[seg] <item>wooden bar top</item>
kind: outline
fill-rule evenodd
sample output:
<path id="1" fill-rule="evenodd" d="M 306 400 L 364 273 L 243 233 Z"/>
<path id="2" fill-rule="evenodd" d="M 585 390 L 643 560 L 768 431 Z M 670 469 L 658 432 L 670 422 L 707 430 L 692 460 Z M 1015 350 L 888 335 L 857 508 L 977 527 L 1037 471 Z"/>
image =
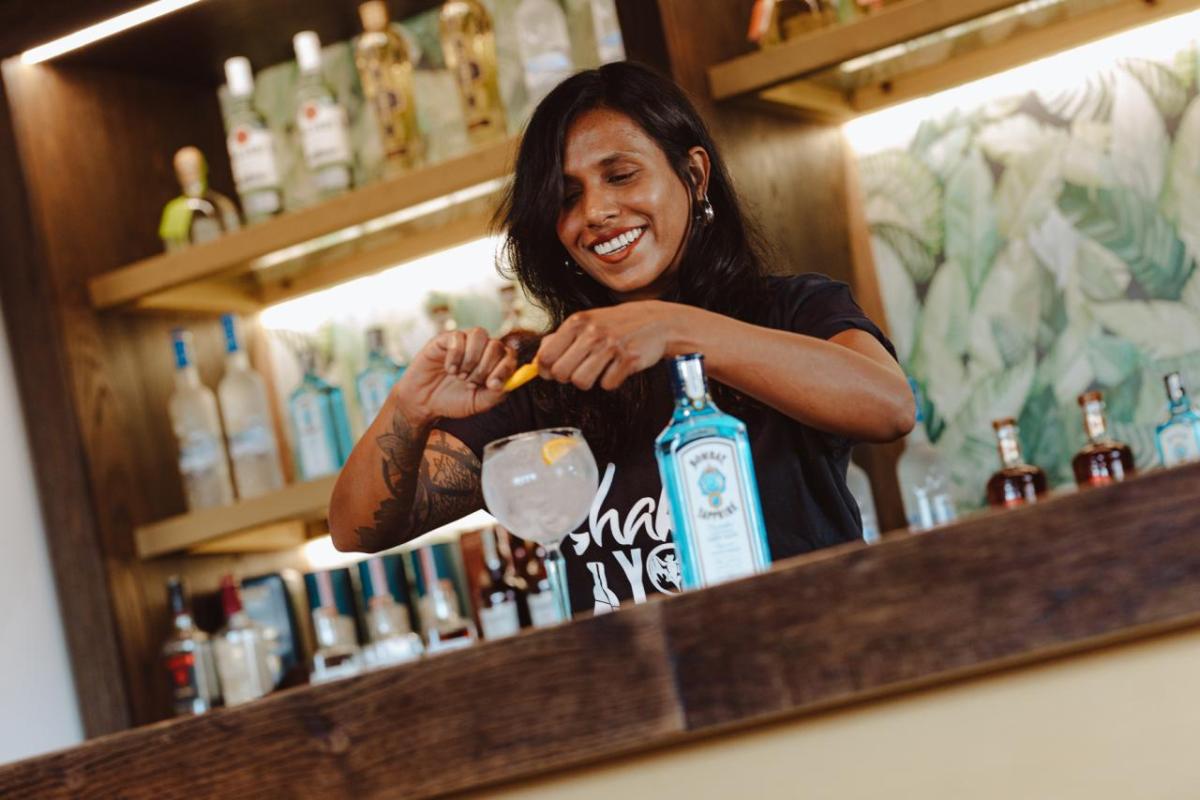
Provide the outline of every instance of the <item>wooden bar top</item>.
<path id="1" fill-rule="evenodd" d="M 950 527 L 915 536 L 897 535 L 876 546 L 852 544 L 779 563 L 768 574 L 639 606 L 325 685 L 281 692 L 247 706 L 136 729 L 0 768 L 0 798 L 322 797 L 427 797 L 452 793 L 686 741 L 737 726 L 754 725 L 1200 624 L 1200 464 L 1141 476 L 1122 484 L 1056 498 L 1032 507 L 974 516 Z"/>

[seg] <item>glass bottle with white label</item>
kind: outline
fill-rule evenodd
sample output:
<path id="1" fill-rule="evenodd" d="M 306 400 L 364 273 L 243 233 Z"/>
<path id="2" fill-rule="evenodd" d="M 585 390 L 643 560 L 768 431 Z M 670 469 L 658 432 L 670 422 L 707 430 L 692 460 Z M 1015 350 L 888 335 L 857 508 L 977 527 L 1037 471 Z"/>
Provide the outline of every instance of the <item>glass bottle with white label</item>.
<path id="1" fill-rule="evenodd" d="M 231 504 L 234 498 L 216 400 L 212 391 L 201 383 L 198 372 L 193 362 L 190 332 L 177 328 L 172 334 L 176 365 L 175 390 L 169 399 L 168 412 L 178 445 L 180 472 L 189 511 Z"/>
<path id="2" fill-rule="evenodd" d="M 217 389 L 238 496 L 244 500 L 282 488 L 284 482 L 265 384 L 262 378 L 251 366 L 238 334 L 236 318 L 231 313 L 222 316 L 226 347 L 226 370 Z"/>
<path id="3" fill-rule="evenodd" d="M 232 576 L 226 575 L 221 582 L 221 595 L 223 608 L 227 619 L 226 624 L 216 635 L 213 642 L 214 653 L 225 705 L 235 706 L 268 694 L 275 687 L 270 661 L 271 649 L 263 629 L 244 612 L 239 590 Z"/>
<path id="4" fill-rule="evenodd" d="M 866 471 L 851 461 L 848 465 L 846 481 L 847 486 L 857 503 L 860 511 L 862 526 L 862 539 L 869 544 L 879 543 L 881 536 L 870 481 Z"/>
<path id="5" fill-rule="evenodd" d="M 490 640 L 515 635 L 521 628 L 517 590 L 506 580 L 505 566 L 499 554 L 495 528 L 482 531 L 481 538 L 484 563 L 486 571 L 482 576 L 479 601 L 479 617 L 483 638 Z"/>
<path id="6" fill-rule="evenodd" d="M 220 703 L 221 697 L 209 636 L 195 625 L 182 580 L 176 575 L 167 580 L 168 607 L 173 617 L 173 631 L 162 647 L 162 663 L 170 679 L 175 715 L 196 715 L 210 710 Z"/>
<path id="7" fill-rule="evenodd" d="M 897 462 L 897 477 L 909 530 L 914 532 L 926 530 L 956 520 L 957 512 L 948 471 L 941 457 L 929 440 L 925 423 L 922 392 L 914 379 L 910 378 L 909 383 L 916 402 L 916 424 L 905 439 L 904 450 Z"/>
<path id="8" fill-rule="evenodd" d="M 1200 416 L 1191 404 L 1179 373 L 1174 371 L 1163 378 L 1168 400 L 1168 419 L 1156 427 L 1156 443 L 1161 463 L 1166 467 L 1192 462 L 1200 461 Z"/>
<path id="9" fill-rule="evenodd" d="M 315 353 L 306 349 L 301 355 L 304 374 L 300 385 L 289 398 L 289 411 L 292 425 L 297 466 L 301 479 L 308 480 L 335 473 L 342 467 L 353 445 L 342 390 L 326 382 L 315 372 Z"/>
<path id="10" fill-rule="evenodd" d="M 360 407 L 362 411 L 364 427 L 370 426 L 379 413 L 386 401 L 392 387 L 403 374 L 405 368 L 395 363 L 387 355 L 383 328 L 373 327 L 367 330 L 368 353 L 366 366 L 356 379 L 356 385 Z"/>
<path id="11" fill-rule="evenodd" d="M 571 46 L 564 9 L 556 0 L 521 0 L 516 11 L 516 23 L 521 60 L 530 103 L 535 104 L 543 98 L 559 83 L 571 75 L 574 69 L 571 53 Z"/>
<path id="12" fill-rule="evenodd" d="M 292 37 L 299 73 L 296 91 L 296 108 L 295 117 L 305 164 L 321 196 L 329 196 L 348 190 L 353 185 L 353 155 L 351 147 L 347 114 L 322 75 L 321 45 L 318 35 L 312 31 L 303 31 Z"/>
<path id="13" fill-rule="evenodd" d="M 771 560 L 746 426 L 741 420 L 720 411 L 711 401 L 700 353 L 672 358 L 670 376 L 676 404 L 671 422 L 656 440 L 656 455 L 663 485 L 669 499 L 684 588 L 701 588 L 767 570 Z"/>
<path id="14" fill-rule="evenodd" d="M 226 82 L 229 94 L 227 147 L 233 175 L 245 218 L 252 223 L 279 213 L 283 210 L 282 182 L 277 162 L 274 137 L 262 115 L 254 106 L 254 81 L 250 63 L 244 56 L 229 58 L 225 63 Z"/>

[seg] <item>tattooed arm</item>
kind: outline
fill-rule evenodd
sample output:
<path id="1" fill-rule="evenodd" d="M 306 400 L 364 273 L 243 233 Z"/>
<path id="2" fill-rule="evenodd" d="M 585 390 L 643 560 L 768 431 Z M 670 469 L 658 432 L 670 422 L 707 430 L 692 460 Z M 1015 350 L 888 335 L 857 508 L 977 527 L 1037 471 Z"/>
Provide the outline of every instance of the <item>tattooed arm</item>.
<path id="1" fill-rule="evenodd" d="M 377 418 L 357 444 L 337 480 L 330 503 L 329 522 L 334 544 L 338 549 L 371 552 L 393 547 L 481 508 L 480 462 L 460 439 L 432 427 L 438 418 L 470 416 L 488 410 L 503 399 L 502 384 L 516 367 L 514 353 L 479 329 L 441 334 L 423 348 L 395 387 Z"/>

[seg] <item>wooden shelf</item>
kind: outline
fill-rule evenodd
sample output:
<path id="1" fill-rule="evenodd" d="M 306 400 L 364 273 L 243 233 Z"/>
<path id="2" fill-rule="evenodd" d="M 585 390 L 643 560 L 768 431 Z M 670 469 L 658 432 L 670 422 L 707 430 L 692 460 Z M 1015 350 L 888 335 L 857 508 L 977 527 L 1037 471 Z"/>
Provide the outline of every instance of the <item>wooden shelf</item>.
<path id="1" fill-rule="evenodd" d="M 142 558 L 151 558 L 181 551 L 205 553 L 268 551 L 302 544 L 307 537 L 307 523 L 324 520 L 336 476 L 330 476 L 311 481 L 290 485 L 279 491 L 224 507 L 201 510 L 135 528 L 137 555 Z"/>
<path id="2" fill-rule="evenodd" d="M 856 22 L 815 31 L 780 45 L 711 66 L 708 73 L 712 96 L 718 100 L 744 98 L 839 121 L 968 82 L 1144 24 L 1200 8 L 1200 0 L 1062 0 L 1049 6 L 1000 0 L 908 0 Z"/>
<path id="3" fill-rule="evenodd" d="M 294 211 L 207 243 L 175 253 L 156 255 L 89 280 L 90 299 L 96 309 L 153 309 L 252 312 L 270 304 L 364 275 L 486 235 L 503 179 L 510 173 L 515 151 L 515 139 L 467 153 L 468 154 L 366 186 L 314 206 Z"/>

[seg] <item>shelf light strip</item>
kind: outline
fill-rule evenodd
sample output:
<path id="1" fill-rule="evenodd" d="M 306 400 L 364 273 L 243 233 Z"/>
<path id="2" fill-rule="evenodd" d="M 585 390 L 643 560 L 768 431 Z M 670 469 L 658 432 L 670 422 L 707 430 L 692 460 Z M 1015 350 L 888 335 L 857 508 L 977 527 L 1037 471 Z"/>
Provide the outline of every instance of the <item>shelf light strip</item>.
<path id="1" fill-rule="evenodd" d="M 186 7 L 202 1 L 200 0 L 155 0 L 155 1 L 94 24 L 49 42 L 27 50 L 21 54 L 20 59 L 23 64 L 30 65 L 46 61 Z"/>

